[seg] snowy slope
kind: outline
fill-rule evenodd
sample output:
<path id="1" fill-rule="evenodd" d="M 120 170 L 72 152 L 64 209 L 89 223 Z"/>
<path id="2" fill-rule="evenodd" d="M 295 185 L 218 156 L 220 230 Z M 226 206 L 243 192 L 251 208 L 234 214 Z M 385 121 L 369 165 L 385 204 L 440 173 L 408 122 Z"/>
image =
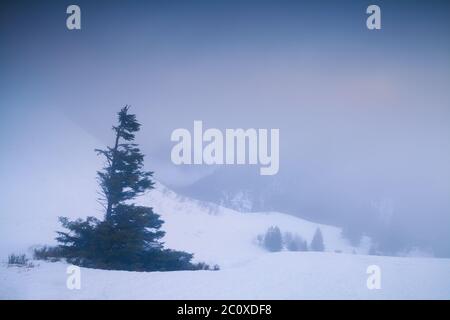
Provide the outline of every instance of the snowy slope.
<path id="1" fill-rule="evenodd" d="M 223 268 L 242 263 L 266 253 L 265 251 L 256 245 L 256 238 L 258 234 L 262 234 L 271 226 L 278 226 L 282 232 L 291 232 L 299 235 L 310 242 L 316 230 L 319 226 L 323 234 L 326 250 L 331 252 L 338 251 L 346 253 L 367 253 L 369 240 L 363 241 L 363 245 L 359 248 L 352 247 L 347 241 L 341 237 L 341 230 L 335 227 L 314 223 L 289 215 L 275 212 L 265 213 L 242 213 L 210 203 L 203 202 L 180 196 L 158 183 L 155 189 L 141 199 L 142 204 L 152 206 L 157 213 L 161 215 L 165 223 L 163 228 L 167 233 L 164 241 L 168 247 L 193 252 L 197 260 L 213 264 L 218 264 Z"/>
<path id="2" fill-rule="evenodd" d="M 110 271 L 81 268 L 81 290 L 70 290 L 66 288 L 67 264 L 61 262 L 53 263 L 35 261 L 35 268 L 8 267 L 4 262 L 0 264 L 0 299 L 22 298 L 27 299 L 265 299 L 390 299 L 396 298 L 413 299 L 450 299 L 450 259 L 381 257 L 365 255 L 369 240 L 361 248 L 354 248 L 340 236 L 340 228 L 318 224 L 280 213 L 242 213 L 213 204 L 197 201 L 180 196 L 158 183 L 155 190 L 141 197 L 140 203 L 151 206 L 165 219 L 164 229 L 167 233 L 164 239 L 167 247 L 194 252 L 196 260 L 220 265 L 221 271 L 136 272 Z M 310 241 L 317 227 L 321 227 L 327 252 L 288 252 L 270 253 L 260 248 L 255 242 L 256 236 L 275 224 L 284 232 L 296 233 Z M 382 274 L 380 290 L 368 290 L 366 285 L 367 277 L 366 271 L 368 266 L 374 264 L 380 266 Z M 40 238 L 28 238 L 29 245 L 35 244 L 34 240 L 48 239 L 49 244 L 54 236 L 53 232 L 46 234 L 36 232 Z M 48 226 L 39 226 L 55 216 L 33 222 L 36 230 L 48 230 Z"/>

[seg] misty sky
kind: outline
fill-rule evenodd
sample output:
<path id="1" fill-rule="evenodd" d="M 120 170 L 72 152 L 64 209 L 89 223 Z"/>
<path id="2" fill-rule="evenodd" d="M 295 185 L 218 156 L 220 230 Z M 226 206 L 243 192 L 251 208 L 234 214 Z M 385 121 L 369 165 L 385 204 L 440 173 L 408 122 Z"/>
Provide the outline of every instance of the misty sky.
<path id="1" fill-rule="evenodd" d="M 257 209 L 284 211 L 318 221 L 373 231 L 372 224 L 383 225 L 377 236 L 431 249 L 438 255 L 450 255 L 450 9 L 445 1 L 350 1 L 147 1 L 12 1 L 0 4 L 0 140 L 1 154 L 0 163 L 2 232 L 9 233 L 25 216 L 32 220 L 32 212 L 68 210 L 96 210 L 95 172 L 101 164 L 92 149 L 112 143 L 111 127 L 115 120 L 115 114 L 124 104 L 130 104 L 143 126 L 137 139 L 147 157 L 147 168 L 155 171 L 156 178 L 178 191 L 200 199 L 219 201 L 221 191 L 234 192 L 245 189 L 263 200 Z M 258 167 L 177 167 L 170 162 L 170 133 L 177 128 L 192 128 L 194 120 L 202 120 L 206 128 L 280 128 L 280 173 L 274 177 L 260 177 Z M 65 23 L 67 6 L 74 3 L 82 8 L 82 31 L 68 31 Z M 369 31 L 366 27 L 366 7 L 375 3 L 382 9 L 382 31 Z"/>

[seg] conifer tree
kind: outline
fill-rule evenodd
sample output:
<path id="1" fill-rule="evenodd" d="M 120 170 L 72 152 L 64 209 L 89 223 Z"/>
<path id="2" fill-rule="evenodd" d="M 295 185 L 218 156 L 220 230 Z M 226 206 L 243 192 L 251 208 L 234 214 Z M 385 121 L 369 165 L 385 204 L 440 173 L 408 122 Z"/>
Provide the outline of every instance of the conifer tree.
<path id="1" fill-rule="evenodd" d="M 58 252 L 74 264 L 96 268 L 130 270 L 170 270 L 208 268 L 205 264 L 194 265 L 189 262 L 193 256 L 188 253 L 165 249 L 160 241 L 164 234 L 160 229 L 163 223 L 159 216 L 149 207 L 139 206 L 132 203 L 135 198 L 153 188 L 152 173 L 143 169 L 144 156 L 134 142 L 135 134 L 141 128 L 134 115 L 128 113 L 130 107 L 126 106 L 118 114 L 118 125 L 113 127 L 115 135 L 113 147 L 108 147 L 104 150 L 97 149 L 96 153 L 105 157 L 105 165 L 102 170 L 97 172 L 102 194 L 101 200 L 105 208 L 105 216 L 103 221 L 90 216 L 85 220 L 70 221 L 66 218 L 59 218 L 62 224 L 69 232 L 58 232 L 57 240 L 60 244 Z"/>
<path id="2" fill-rule="evenodd" d="M 151 179 L 153 172 L 149 172 L 143 171 L 143 164 L 144 156 L 140 151 L 137 144 L 133 143 L 135 137 L 135 133 L 139 131 L 141 125 L 137 122 L 135 114 L 128 114 L 129 107 L 125 106 L 118 114 L 118 125 L 112 127 L 115 134 L 115 141 L 113 147 L 109 147 L 105 150 L 96 149 L 97 153 L 105 157 L 106 164 L 102 171 L 98 171 L 98 178 L 104 197 L 103 201 L 106 202 L 106 220 L 110 219 L 118 205 L 135 198 L 146 191 L 153 188 L 153 183 Z"/>
<path id="3" fill-rule="evenodd" d="M 271 226 L 267 231 L 264 237 L 264 247 L 268 250 L 274 252 L 280 251 L 283 247 L 281 231 L 280 230 L 277 226 Z"/>
<path id="4" fill-rule="evenodd" d="M 310 246 L 311 251 L 323 251 L 325 250 L 323 238 L 320 228 L 317 228 L 314 235 L 312 240 Z"/>

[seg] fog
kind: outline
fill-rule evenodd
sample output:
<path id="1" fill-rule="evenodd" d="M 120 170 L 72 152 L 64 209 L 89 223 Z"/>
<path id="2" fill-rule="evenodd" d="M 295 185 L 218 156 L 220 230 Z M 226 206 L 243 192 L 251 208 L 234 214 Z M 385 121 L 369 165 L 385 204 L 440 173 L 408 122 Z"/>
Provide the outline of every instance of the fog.
<path id="1" fill-rule="evenodd" d="M 450 256 L 450 47 L 448 36 L 450 12 L 446 3 L 435 1 L 381 3 L 383 28 L 372 32 L 365 28 L 365 2 L 350 1 L 339 7 L 334 1 L 320 5 L 313 2 L 195 2 L 191 4 L 154 2 L 145 5 L 136 1 L 125 8 L 118 2 L 80 2 L 82 13 L 82 31 L 67 31 L 64 4 L 18 2 L 2 8 L 0 20 L 0 64 L 1 180 L 1 235 L 9 238 L 21 232 L 19 221 L 45 217 L 45 211 L 77 216 L 99 213 L 95 191 L 95 172 L 101 164 L 92 149 L 113 143 L 111 127 L 115 120 L 115 114 L 124 104 L 129 104 L 143 126 L 137 140 L 146 155 L 146 167 L 156 172 L 154 177 L 175 190 L 198 199 L 220 203 L 225 197 L 245 190 L 253 202 L 252 211 L 281 211 L 321 222 L 330 223 L 375 237 L 389 254 L 417 246 L 438 256 Z M 172 131 L 178 128 L 192 130 L 194 120 L 201 120 L 206 128 L 280 128 L 280 170 L 276 176 L 260 177 L 258 166 L 175 166 L 170 159 Z"/>

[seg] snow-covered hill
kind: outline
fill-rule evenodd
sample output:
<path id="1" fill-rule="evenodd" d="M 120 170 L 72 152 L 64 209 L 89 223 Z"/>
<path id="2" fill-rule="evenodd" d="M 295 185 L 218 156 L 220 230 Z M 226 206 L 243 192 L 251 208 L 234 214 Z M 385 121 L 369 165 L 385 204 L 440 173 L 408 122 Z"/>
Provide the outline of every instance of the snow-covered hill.
<path id="1" fill-rule="evenodd" d="M 193 252 L 196 260 L 219 265 L 223 268 L 240 264 L 268 253 L 256 244 L 257 235 L 264 233 L 270 226 L 278 226 L 282 232 L 289 232 L 299 235 L 310 243 L 316 229 L 320 228 L 323 234 L 326 251 L 334 252 L 366 254 L 368 250 L 370 240 L 364 239 L 361 246 L 357 248 L 350 245 L 347 240 L 341 237 L 341 230 L 336 227 L 314 223 L 290 215 L 274 212 L 242 213 L 210 203 L 194 200 L 187 197 L 180 196 L 158 182 L 155 189 L 141 199 L 141 203 L 153 207 L 155 211 L 160 214 L 165 222 L 163 229 L 167 232 L 164 241 L 168 247 Z"/>
<path id="2" fill-rule="evenodd" d="M 280 213 L 242 213 L 213 204 L 194 200 L 180 196 L 158 183 L 155 190 L 140 198 L 140 203 L 151 206 L 165 219 L 164 229 L 167 233 L 164 240 L 167 247 L 193 252 L 196 260 L 220 265 L 221 271 L 134 272 L 81 269 L 81 280 L 82 286 L 80 290 L 70 290 L 66 288 L 67 264 L 60 262 L 54 263 L 35 261 L 35 268 L 9 267 L 4 262 L 0 266 L 0 299 L 26 298 L 35 299 L 235 299 L 358 299 L 362 298 L 377 299 L 403 298 L 410 299 L 427 298 L 450 299 L 450 259 L 381 257 L 365 255 L 370 241 L 365 239 L 361 247 L 355 248 L 342 238 L 340 228 L 318 224 Z M 268 227 L 277 225 L 282 231 L 298 234 L 309 242 L 318 226 L 322 231 L 327 252 L 286 252 L 270 253 L 258 246 L 255 240 L 258 234 L 264 233 Z M 369 290 L 366 285 L 368 268 L 372 264 L 381 268 L 381 290 Z M 38 226 L 48 220 L 34 221 L 36 230 L 48 230 L 48 226 Z M 38 237 L 40 241 L 45 238 L 50 242 L 54 235 L 50 234 Z M 31 246 L 37 238 L 29 237 L 28 241 Z"/>

